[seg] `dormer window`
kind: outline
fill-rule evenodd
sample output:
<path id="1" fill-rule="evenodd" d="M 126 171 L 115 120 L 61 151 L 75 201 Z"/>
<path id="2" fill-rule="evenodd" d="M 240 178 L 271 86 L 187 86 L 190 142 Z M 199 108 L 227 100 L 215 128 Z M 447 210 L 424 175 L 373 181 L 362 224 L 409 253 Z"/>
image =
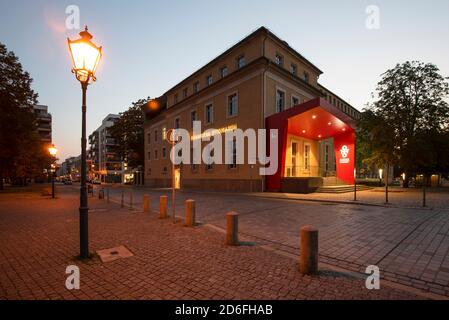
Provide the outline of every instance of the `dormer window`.
<path id="1" fill-rule="evenodd" d="M 283 64 L 283 56 L 279 54 L 276 54 L 275 59 L 275 63 L 279 65 L 280 66 L 284 65 Z"/>
<path id="2" fill-rule="evenodd" d="M 237 68 L 239 69 L 245 66 L 245 59 L 244 55 L 242 55 L 238 57 L 237 60 Z"/>

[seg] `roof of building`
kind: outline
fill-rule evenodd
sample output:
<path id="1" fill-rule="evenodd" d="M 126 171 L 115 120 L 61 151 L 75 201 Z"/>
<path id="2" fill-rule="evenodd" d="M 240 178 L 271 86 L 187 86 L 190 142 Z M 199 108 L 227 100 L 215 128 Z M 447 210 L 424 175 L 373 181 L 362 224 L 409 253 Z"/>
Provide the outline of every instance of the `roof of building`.
<path id="1" fill-rule="evenodd" d="M 264 33 L 276 41 L 286 49 L 299 58 L 306 64 L 314 69 L 319 73 L 323 73 L 320 69 L 302 55 L 297 51 L 290 46 L 287 42 L 281 39 L 272 32 L 267 28 L 262 26 L 241 40 L 236 43 L 212 60 L 175 85 L 165 92 L 164 95 L 165 95 L 170 91 L 181 85 L 198 74 L 199 73 L 215 63 L 220 59 L 228 54 L 232 51 L 237 47 L 253 38 L 261 33 Z"/>

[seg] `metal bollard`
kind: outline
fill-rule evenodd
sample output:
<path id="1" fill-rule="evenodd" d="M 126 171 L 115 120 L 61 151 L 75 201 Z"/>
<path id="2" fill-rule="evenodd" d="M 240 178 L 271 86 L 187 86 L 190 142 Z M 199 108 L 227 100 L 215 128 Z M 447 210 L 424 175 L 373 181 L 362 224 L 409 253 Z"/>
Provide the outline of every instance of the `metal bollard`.
<path id="1" fill-rule="evenodd" d="M 121 196 L 121 208 L 125 207 L 124 206 L 124 192 L 122 189 Z"/>
<path id="2" fill-rule="evenodd" d="M 195 226 L 195 200 L 191 199 L 189 199 L 185 201 L 185 226 L 191 227 Z"/>
<path id="3" fill-rule="evenodd" d="M 302 274 L 306 274 L 310 275 L 318 273 L 318 229 L 308 225 L 305 226 L 301 227 L 300 232 L 301 239 L 300 248 L 301 251 L 300 256 L 300 271 Z"/>
<path id="4" fill-rule="evenodd" d="M 98 193 L 98 198 L 100 199 L 104 199 L 104 189 L 100 189 Z"/>
<path id="5" fill-rule="evenodd" d="M 160 197 L 160 213 L 159 218 L 163 219 L 167 217 L 167 203 L 168 197 L 165 195 L 161 196 Z"/>
<path id="6" fill-rule="evenodd" d="M 238 213 L 232 211 L 227 213 L 226 214 L 227 229 L 226 230 L 226 244 L 234 246 L 239 244 L 238 237 Z"/>
<path id="7" fill-rule="evenodd" d="M 143 198 L 143 211 L 146 212 L 150 212 L 150 196 L 148 195 L 144 195 Z"/>

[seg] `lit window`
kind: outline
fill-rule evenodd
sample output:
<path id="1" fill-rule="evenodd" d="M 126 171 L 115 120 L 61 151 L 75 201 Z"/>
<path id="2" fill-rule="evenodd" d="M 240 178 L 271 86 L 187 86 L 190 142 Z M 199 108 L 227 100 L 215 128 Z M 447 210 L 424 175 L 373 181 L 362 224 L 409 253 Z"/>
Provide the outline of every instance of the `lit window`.
<path id="1" fill-rule="evenodd" d="M 282 112 L 285 108 L 285 92 L 281 90 L 277 89 L 279 90 L 276 90 L 276 112 Z"/>
<path id="2" fill-rule="evenodd" d="M 228 68 L 225 66 L 221 68 L 220 71 L 220 77 L 223 78 L 227 76 L 228 72 Z"/>
<path id="3" fill-rule="evenodd" d="M 166 127 L 163 127 L 162 130 L 162 141 L 165 141 L 167 138 L 167 131 Z"/>
<path id="4" fill-rule="evenodd" d="M 237 94 L 233 94 L 229 96 L 228 97 L 228 116 L 233 116 L 237 115 L 238 111 L 238 105 Z"/>
<path id="5" fill-rule="evenodd" d="M 242 55 L 238 57 L 237 60 L 237 68 L 239 69 L 245 66 L 245 59 L 244 55 Z"/>
<path id="6" fill-rule="evenodd" d="M 305 170 L 309 170 L 310 168 L 310 145 L 308 144 L 304 144 L 304 168 Z"/>

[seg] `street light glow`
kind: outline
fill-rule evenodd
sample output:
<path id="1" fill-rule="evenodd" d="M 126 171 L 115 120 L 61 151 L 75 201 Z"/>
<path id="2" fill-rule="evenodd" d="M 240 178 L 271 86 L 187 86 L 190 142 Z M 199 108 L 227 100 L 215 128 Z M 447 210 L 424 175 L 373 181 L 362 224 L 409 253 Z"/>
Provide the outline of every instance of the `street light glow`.
<path id="1" fill-rule="evenodd" d="M 92 41 L 91 43 L 92 35 L 88 32 L 87 25 L 84 30 L 78 34 L 82 37 L 80 39 L 74 40 L 67 39 L 73 63 L 73 71 L 76 75 L 76 77 L 80 82 L 84 82 L 95 81 L 95 73 L 99 62 L 102 55 L 102 46 L 98 47 Z"/>
<path id="2" fill-rule="evenodd" d="M 56 155 L 58 151 L 57 149 L 54 145 L 53 143 L 52 146 L 48 148 L 48 150 L 51 156 L 56 156 Z"/>

